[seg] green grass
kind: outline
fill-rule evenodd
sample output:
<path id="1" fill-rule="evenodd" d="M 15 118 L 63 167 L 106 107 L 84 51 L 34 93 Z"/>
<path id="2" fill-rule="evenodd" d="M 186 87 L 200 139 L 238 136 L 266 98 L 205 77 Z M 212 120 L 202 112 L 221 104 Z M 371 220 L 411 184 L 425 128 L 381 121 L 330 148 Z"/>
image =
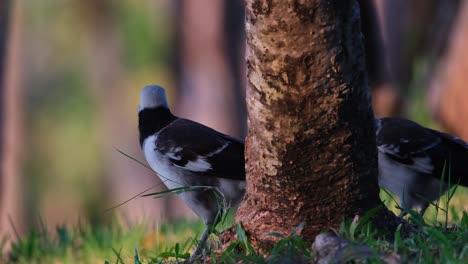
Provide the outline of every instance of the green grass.
<path id="1" fill-rule="evenodd" d="M 47 230 L 42 223 L 19 240 L 10 240 L 11 248 L 6 255 L 0 255 L 0 262 L 25 263 L 153 263 L 180 262 L 189 257 L 204 227 L 200 221 L 180 221 L 170 224 L 163 224 L 153 228 L 148 227 L 152 225 L 141 225 L 127 228 L 117 220 L 112 220 L 110 225 L 96 226 L 82 224 L 77 227 L 58 226 L 54 231 Z M 414 212 L 410 213 L 408 220 L 418 224 L 418 231 L 407 238 L 402 238 L 398 230 L 395 236 L 395 241 L 388 241 L 362 217 L 359 222 L 345 221 L 339 230 L 339 235 L 354 244 L 369 246 L 373 251 L 389 255 L 398 254 L 403 262 L 426 263 L 468 263 L 468 219 L 465 202 L 468 195 L 468 188 L 456 188 L 455 195 L 451 190 L 444 195 L 426 211 L 424 219 Z M 255 254 L 241 225 L 236 225 L 238 241 L 231 244 L 224 252 L 217 256 L 209 255 L 213 263 L 235 263 L 242 261 L 249 263 L 298 263 L 310 261 L 314 258 L 310 245 L 302 240 L 293 228 L 289 236 L 285 237 L 277 233 L 269 234 L 280 239 L 267 258 Z M 381 192 L 381 197 L 386 206 L 398 214 L 398 204 L 394 197 L 385 192 Z M 232 213 L 223 218 L 217 229 L 219 231 L 231 226 L 233 221 Z M 216 235 L 211 235 L 210 246 L 215 249 L 220 243 Z M 0 242 L 0 250 L 6 246 L 7 239 L 3 238 Z M 367 262 L 378 263 L 380 259 L 366 259 Z M 148 194 L 159 197 L 167 192 Z"/>
<path id="2" fill-rule="evenodd" d="M 466 202 L 468 198 L 468 188 L 464 187 L 457 186 L 455 189 L 455 187 L 440 197 L 439 200 L 434 202 L 434 204 L 429 206 L 424 215 L 425 221 L 435 225 L 435 224 L 440 223 L 446 223 L 449 225 L 453 225 L 458 218 L 457 217 L 460 213 L 456 212 L 468 211 L 468 208 Z M 385 191 L 381 189 L 380 195 L 381 199 L 388 208 L 397 215 L 400 213 L 398 201 L 396 197 Z"/>
<path id="3" fill-rule="evenodd" d="M 112 224 L 105 226 L 92 226 L 84 224 L 74 228 L 59 226 L 52 232 L 40 227 L 32 230 L 18 241 L 12 243 L 10 252 L 2 256 L 3 262 L 20 263 L 161 263 L 182 261 L 188 257 L 203 229 L 203 225 L 198 221 L 179 221 L 175 223 L 159 225 L 155 228 L 148 228 L 149 224 L 128 228 L 114 220 Z M 363 216 L 359 222 L 345 221 L 338 232 L 341 237 L 347 239 L 352 244 L 369 246 L 373 251 L 388 255 L 395 254 L 400 256 L 402 262 L 423 263 L 468 263 L 468 214 L 451 205 L 448 210 L 439 210 L 439 216 L 435 217 L 436 208 L 431 208 L 423 220 L 415 213 L 411 213 L 408 220 L 418 224 L 418 231 L 407 238 L 403 238 L 397 230 L 394 241 L 387 241 Z M 310 245 L 303 241 L 293 229 L 288 237 L 275 233 L 269 234 L 281 238 L 267 258 L 255 254 L 240 224 L 236 228 L 238 240 L 229 246 L 222 254 L 217 256 L 211 255 L 212 263 L 235 263 L 242 260 L 247 263 L 282 263 L 288 260 L 294 263 L 310 261 L 313 257 Z M 231 225 L 234 214 L 230 214 L 217 229 L 221 230 Z M 466 190 L 460 189 L 452 199 L 454 201 L 467 197 Z M 219 242 L 216 235 L 211 235 L 211 246 L 216 248 Z M 379 263 L 379 258 L 365 260 L 370 263 Z M 443 207 L 447 207 L 442 196 L 439 203 Z M 446 225 L 446 218 L 450 222 Z"/>
<path id="4" fill-rule="evenodd" d="M 32 230 L 18 241 L 13 242 L 10 252 L 3 256 L 4 261 L 15 263 L 104 263 L 105 259 L 113 263 L 134 263 L 135 247 L 138 251 L 142 263 L 156 263 L 164 258 L 159 256 L 163 253 L 174 252 L 177 247 L 181 251 L 187 252 L 194 243 L 193 237 L 201 233 L 203 226 L 199 221 L 179 221 L 170 225 L 161 225 L 153 229 L 149 228 L 145 225 L 141 225 L 127 228 L 115 221 L 109 226 L 93 226 L 85 224 L 74 228 L 61 226 L 52 232 L 39 228 Z"/>
<path id="5" fill-rule="evenodd" d="M 153 228 L 148 227 L 152 225 L 141 225 L 127 228 L 115 218 L 109 225 L 97 226 L 82 224 L 77 227 L 58 226 L 54 231 L 48 231 L 42 223 L 19 240 L 12 240 L 11 248 L 6 255 L 0 255 L 0 262 L 25 263 L 176 263 L 183 261 L 189 257 L 204 227 L 200 221 L 180 221 L 170 224 L 163 224 Z M 376 257 L 378 253 L 386 255 L 398 255 L 401 262 L 424 263 L 468 263 L 468 218 L 464 202 L 468 196 L 468 188 L 455 188 L 444 195 L 426 211 L 423 219 L 415 212 L 410 212 L 408 220 L 418 225 L 418 232 L 404 239 L 397 229 L 394 241 L 388 241 L 367 222 L 368 217 L 364 216 L 358 221 L 344 221 L 338 232 L 339 236 L 356 245 L 365 245 L 375 252 L 366 262 L 378 264 L 381 260 Z M 215 257 L 213 253 L 207 257 L 214 263 L 236 263 L 240 261 L 247 263 L 299 263 L 310 262 L 314 258 L 311 245 L 302 240 L 294 228 L 288 237 L 274 232 L 269 234 L 280 239 L 266 258 L 255 253 L 241 225 L 239 223 L 235 228 L 238 240 L 227 247 L 225 251 Z M 385 192 L 381 192 L 381 197 L 385 204 L 397 214 L 399 213 L 398 204 L 394 197 Z M 220 231 L 232 225 L 234 215 L 231 213 L 224 216 L 216 230 Z M 220 244 L 217 235 L 211 235 L 209 246 L 216 249 Z M 159 197 L 170 193 L 159 192 L 148 195 Z M 7 240 L 3 239 L 0 243 L 0 249 L 4 247 Z"/>
<path id="6" fill-rule="evenodd" d="M 418 223 L 418 231 L 406 238 L 403 238 L 398 229 L 395 233 L 395 237 L 394 241 L 386 241 L 378 231 L 372 228 L 370 223 L 362 223 L 354 230 L 355 224 L 351 222 L 343 223 L 340 232 L 340 236 L 354 243 L 368 246 L 374 250 L 387 255 L 395 254 L 400 256 L 400 261 L 404 263 L 468 263 L 468 216 L 465 211 L 463 214 L 455 216 L 454 225 L 450 228 L 445 228 L 445 223 L 438 222 L 435 226 L 424 223 L 416 212 L 413 212 L 408 221 Z M 370 262 L 379 262 L 378 258 Z"/>

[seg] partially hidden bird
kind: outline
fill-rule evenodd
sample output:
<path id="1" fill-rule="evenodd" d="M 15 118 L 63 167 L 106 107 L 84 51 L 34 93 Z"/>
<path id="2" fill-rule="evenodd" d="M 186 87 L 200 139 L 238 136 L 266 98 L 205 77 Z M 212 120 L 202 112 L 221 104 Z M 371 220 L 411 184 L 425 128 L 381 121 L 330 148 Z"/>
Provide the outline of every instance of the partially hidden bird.
<path id="1" fill-rule="evenodd" d="M 222 212 L 229 208 L 237 208 L 244 195 L 246 186 L 245 177 L 244 142 L 239 139 L 226 135 L 199 123 L 173 115 L 170 110 L 164 88 L 156 85 L 150 85 L 142 88 L 138 110 L 139 128 L 139 139 L 141 147 L 147 162 L 169 189 L 177 190 L 178 195 L 193 212 L 201 218 L 206 227 L 190 260 L 191 262 L 201 254 L 207 240 L 215 225 L 219 222 Z"/>
<path id="2" fill-rule="evenodd" d="M 404 216 L 409 210 L 416 207 L 420 208 L 420 216 L 424 214 L 430 203 L 437 199 L 447 191 L 449 187 L 457 185 L 468 186 L 468 144 L 453 135 L 424 127 L 415 122 L 400 118 L 380 118 L 375 120 L 376 134 L 376 140 L 378 151 L 378 166 L 379 172 L 378 177 L 379 185 L 395 194 L 399 199 L 402 210 L 399 216 Z"/>

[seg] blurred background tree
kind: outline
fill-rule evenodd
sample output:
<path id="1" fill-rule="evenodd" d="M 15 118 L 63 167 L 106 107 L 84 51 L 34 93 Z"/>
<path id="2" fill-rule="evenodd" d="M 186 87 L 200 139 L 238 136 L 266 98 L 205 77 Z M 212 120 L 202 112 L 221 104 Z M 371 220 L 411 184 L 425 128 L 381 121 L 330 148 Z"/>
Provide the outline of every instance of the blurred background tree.
<path id="1" fill-rule="evenodd" d="M 24 184 L 24 179 L 22 176 L 23 156 L 22 149 L 25 145 L 23 136 L 24 100 L 23 85 L 24 77 L 22 73 L 24 69 L 24 17 L 25 15 L 22 2 L 18 1 L 13 2 L 7 1 L 2 1 L 1 12 L 2 17 L 0 20 L 2 23 L 1 28 L 3 52 L 1 64 L 1 93 L 1 139 L 0 208 L 0 236 L 7 234 L 11 237 L 22 233 L 26 229 L 25 224 L 24 209 L 25 205 Z"/>
<path id="2" fill-rule="evenodd" d="M 422 0 L 395 0 L 391 1 L 379 0 L 361 0 L 363 6 L 374 4 L 377 11 L 377 20 L 372 23 L 377 23 L 383 42 L 383 48 L 381 53 L 372 53 L 376 62 L 369 65 L 373 68 L 370 73 L 374 71 L 381 73 L 378 77 L 382 82 L 373 87 L 375 113 L 379 116 L 398 115 L 421 115 L 415 112 L 427 111 L 425 104 L 425 96 L 438 62 L 447 54 L 447 47 L 448 41 L 453 35 L 452 31 L 454 22 L 459 13 L 460 0 L 439 1 L 433 0 L 428 1 Z M 427 117 L 423 124 L 430 125 Z M 372 35 L 365 38 L 372 38 Z M 367 16 L 365 10 L 364 17 Z M 384 108 L 394 108 L 389 110 Z"/>
<path id="3" fill-rule="evenodd" d="M 5 66 L 6 62 L 5 60 L 7 41 L 8 31 L 9 27 L 8 26 L 10 10 L 10 1 L 2 1 L 0 4 L 0 101 L 0 105 L 3 110 L 4 100 L 3 101 L 4 88 Z M 3 139 L 3 132 L 4 116 L 0 114 L 0 139 Z M 3 186 L 4 188 L 3 177 L 3 172 L 0 176 L 0 194 L 4 191 Z M 1 194 L 0 196 L 0 213 L 1 215 L 3 203 L 2 202 L 3 197 Z M 4 152 L 0 152 L 1 156 Z M 0 161 L 2 158 L 0 155 Z"/>
<path id="4" fill-rule="evenodd" d="M 193 214 L 175 197 L 156 200 L 149 198 L 136 199 L 109 212 L 105 210 L 158 183 L 159 179 L 143 167 L 119 153 L 115 147 L 142 161 L 137 132 L 137 109 L 139 90 L 145 85 L 155 83 L 167 87 L 170 99 L 177 114 L 197 120 L 229 134 L 243 136 L 246 130 L 243 91 L 243 6 L 241 1 L 227 1 L 206 0 L 203 8 L 191 1 L 71 1 L 46 0 L 26 4 L 14 0 L 14 12 L 2 7 L 2 34 L 6 36 L 9 27 L 8 54 L 1 60 L 8 70 L 5 91 L 10 87 L 14 97 L 5 100 L 5 116 L 15 122 L 15 132 L 5 136 L 4 153 L 17 164 L 18 171 L 13 178 L 11 173 L 5 174 L 2 197 L 9 197 L 3 204 L 1 214 L 2 223 L 10 230 L 12 223 L 7 222 L 10 214 L 15 228 L 21 233 L 25 227 L 32 227 L 42 219 L 51 229 L 61 223 L 75 224 L 82 220 L 97 224 L 104 223 L 118 213 L 127 223 L 146 222 L 155 224 Z M 19 156 L 12 155 L 18 151 L 24 154 L 22 164 Z"/>
<path id="5" fill-rule="evenodd" d="M 117 152 L 115 147 L 142 161 L 137 134 L 137 108 L 139 91 L 146 84 L 159 84 L 167 88 L 170 101 L 176 114 L 199 121 L 223 132 L 242 137 L 246 132 L 244 93 L 245 74 L 244 61 L 243 0 L 166 0 L 78 1 L 74 0 L 12 1 L 8 10 L 8 0 L 0 3 L 0 49 L 3 80 L 0 93 L 3 97 L 0 130 L 2 134 L 2 172 L 0 180 L 0 232 L 12 234 L 8 214 L 19 232 L 36 224 L 41 217 L 51 228 L 61 223 L 74 224 L 81 220 L 101 224 L 119 214 L 131 224 L 144 221 L 152 225 L 192 214 L 176 197 L 162 199 L 138 198 L 107 213 L 105 210 L 158 183 L 158 178 L 140 165 Z M 468 140 L 467 131 L 458 129 L 468 118 L 463 101 L 468 99 L 466 92 L 462 92 L 466 70 L 467 4 L 461 1 L 383 0 L 361 0 L 362 7 L 372 2 L 378 10 L 370 14 L 363 27 L 370 26 L 366 38 L 379 40 L 374 33 L 381 33 L 383 39 L 367 63 L 377 73 L 370 85 L 388 87 L 373 93 L 376 113 L 404 115 L 425 125 L 449 130 Z M 435 91 L 428 109 L 426 86 Z M 459 198 L 455 203 L 467 210 L 468 206 Z M 436 113 L 438 123 L 434 123 L 430 113 Z M 388 105 L 398 110 L 379 110 Z M 403 107 L 392 105 L 404 101 Z"/>
<path id="6" fill-rule="evenodd" d="M 468 53 L 466 49 L 468 46 L 468 1 L 463 1 L 457 9 L 457 16 L 454 16 L 455 23 L 452 32 L 452 36 L 448 39 L 447 48 L 444 55 L 435 67 L 434 74 L 430 80 L 429 91 L 429 99 L 431 112 L 442 124 L 444 128 L 464 139 L 468 141 L 468 128 L 466 125 L 468 122 L 468 104 L 466 104 L 468 97 L 468 90 L 466 86 L 468 82 Z"/>

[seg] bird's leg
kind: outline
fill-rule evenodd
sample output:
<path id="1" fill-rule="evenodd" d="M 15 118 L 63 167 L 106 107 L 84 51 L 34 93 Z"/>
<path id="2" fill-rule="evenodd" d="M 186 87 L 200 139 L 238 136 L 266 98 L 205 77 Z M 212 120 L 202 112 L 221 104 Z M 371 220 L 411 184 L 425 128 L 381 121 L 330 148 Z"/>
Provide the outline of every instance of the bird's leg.
<path id="1" fill-rule="evenodd" d="M 189 263 L 193 263 L 195 259 L 197 259 L 201 254 L 204 247 L 205 247 L 206 241 L 208 238 L 210 234 L 210 225 L 206 225 L 206 227 L 200 238 L 198 242 L 198 244 L 194 252 L 190 258 L 189 261 Z"/>
<path id="2" fill-rule="evenodd" d="M 425 212 L 427 209 L 429 205 L 430 204 L 426 202 L 421 208 L 419 212 L 419 214 L 422 218 L 423 217 Z"/>
<path id="3" fill-rule="evenodd" d="M 409 205 L 405 205 L 403 202 L 402 206 L 399 207 L 400 211 L 400 215 L 399 213 L 398 217 L 401 218 L 405 217 L 408 213 L 409 209 L 406 208 L 412 208 L 407 206 Z"/>
<path id="4" fill-rule="evenodd" d="M 411 210 L 412 207 L 411 196 L 409 192 L 407 192 L 407 187 L 406 184 L 403 188 L 403 192 L 402 192 L 401 196 L 398 196 L 400 203 L 399 208 L 400 206 L 400 214 L 397 216 L 401 218 L 402 218 L 408 214 L 409 210 Z"/>
<path id="5" fill-rule="evenodd" d="M 404 209 L 402 208 L 399 215 L 397 216 L 400 218 L 404 218 L 402 217 L 406 216 L 407 212 L 406 209 Z"/>

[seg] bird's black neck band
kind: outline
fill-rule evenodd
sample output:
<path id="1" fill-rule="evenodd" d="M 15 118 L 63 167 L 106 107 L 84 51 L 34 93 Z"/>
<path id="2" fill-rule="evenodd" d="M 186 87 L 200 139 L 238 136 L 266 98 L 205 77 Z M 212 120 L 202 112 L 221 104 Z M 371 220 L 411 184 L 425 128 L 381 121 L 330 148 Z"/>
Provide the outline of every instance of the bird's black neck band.
<path id="1" fill-rule="evenodd" d="M 141 147 L 143 142 L 147 137 L 152 135 L 158 132 L 163 128 L 172 122 L 177 119 L 170 111 L 167 107 L 159 107 L 146 109 L 141 110 L 138 115 L 139 117 L 139 124 L 140 142 Z"/>

